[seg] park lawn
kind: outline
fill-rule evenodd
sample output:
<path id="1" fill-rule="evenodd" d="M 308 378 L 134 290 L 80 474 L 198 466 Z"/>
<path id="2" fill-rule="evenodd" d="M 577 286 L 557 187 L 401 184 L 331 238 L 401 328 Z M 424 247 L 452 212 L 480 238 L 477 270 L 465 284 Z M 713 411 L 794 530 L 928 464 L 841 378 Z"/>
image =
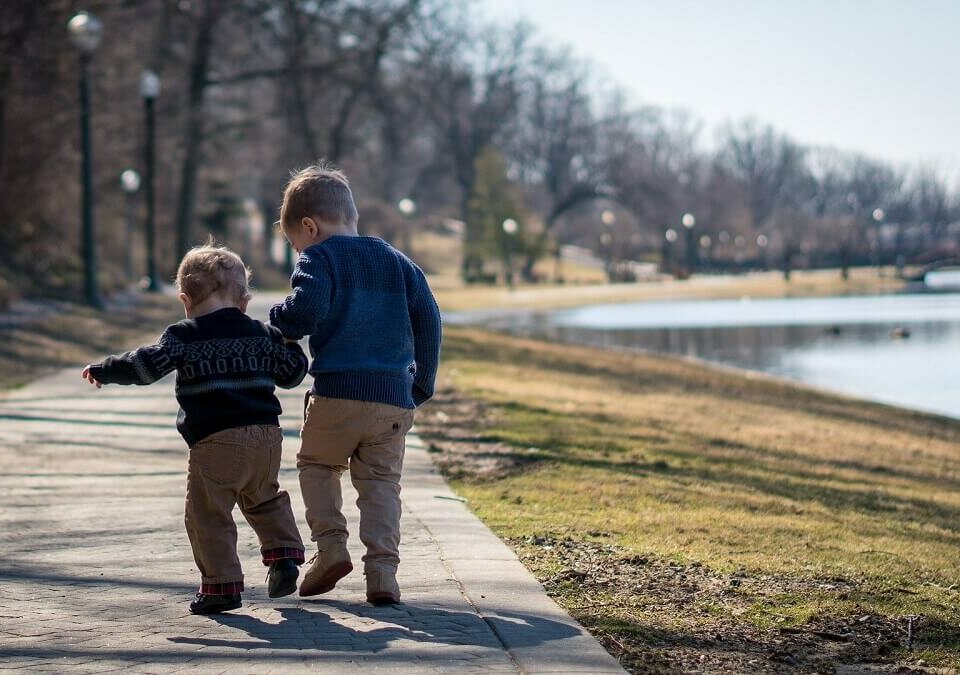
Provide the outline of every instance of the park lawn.
<path id="1" fill-rule="evenodd" d="M 434 456 L 472 509 L 513 548 L 553 595 L 635 672 L 660 669 L 748 670 L 800 665 L 817 670 L 842 662 L 908 662 L 960 668 L 960 422 L 832 395 L 762 376 L 750 376 L 677 358 L 639 355 L 546 343 L 461 328 L 446 328 L 440 395 L 417 423 Z M 913 652 L 905 650 L 911 629 Z"/>

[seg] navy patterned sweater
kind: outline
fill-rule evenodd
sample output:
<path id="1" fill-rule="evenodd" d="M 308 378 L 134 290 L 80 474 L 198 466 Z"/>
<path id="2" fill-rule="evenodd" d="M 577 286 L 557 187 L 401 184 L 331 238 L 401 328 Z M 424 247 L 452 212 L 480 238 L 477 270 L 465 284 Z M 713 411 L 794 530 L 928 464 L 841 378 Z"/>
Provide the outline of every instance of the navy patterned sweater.
<path id="1" fill-rule="evenodd" d="M 313 393 L 325 397 L 377 402 L 408 408 L 419 406 L 433 395 L 441 342 L 441 319 L 439 310 L 423 273 L 409 258 L 378 237 L 336 235 L 307 248 L 301 253 L 291 278 L 292 292 L 282 304 L 273 305 L 269 320 L 288 337 L 297 340 L 308 334 L 312 360 L 310 372 L 314 378 Z"/>
<path id="2" fill-rule="evenodd" d="M 130 352 L 106 358 L 103 362 L 89 367 L 93 377 L 103 383 L 147 385 L 177 369 L 176 398 L 180 405 L 177 427 L 189 446 L 218 431 L 241 426 L 261 424 L 278 425 L 281 406 L 274 392 L 275 385 L 290 389 L 301 383 L 306 373 L 307 359 L 299 345 L 285 342 L 279 330 L 249 317 L 237 308 L 226 308 L 168 326 L 156 344 L 142 347 Z"/>

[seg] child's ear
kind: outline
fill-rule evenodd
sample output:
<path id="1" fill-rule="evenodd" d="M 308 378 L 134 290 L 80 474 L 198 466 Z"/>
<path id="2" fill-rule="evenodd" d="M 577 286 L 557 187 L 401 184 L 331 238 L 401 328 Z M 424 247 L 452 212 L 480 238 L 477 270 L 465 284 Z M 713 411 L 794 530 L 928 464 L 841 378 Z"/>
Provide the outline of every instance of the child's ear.
<path id="1" fill-rule="evenodd" d="M 189 311 L 193 307 L 193 303 L 190 297 L 184 292 L 180 292 L 178 295 L 179 300 L 181 301 L 185 309 Z"/>
<path id="2" fill-rule="evenodd" d="M 316 237 L 319 233 L 319 227 L 316 221 L 309 217 L 305 217 L 301 219 L 301 226 L 309 233 L 311 237 Z"/>

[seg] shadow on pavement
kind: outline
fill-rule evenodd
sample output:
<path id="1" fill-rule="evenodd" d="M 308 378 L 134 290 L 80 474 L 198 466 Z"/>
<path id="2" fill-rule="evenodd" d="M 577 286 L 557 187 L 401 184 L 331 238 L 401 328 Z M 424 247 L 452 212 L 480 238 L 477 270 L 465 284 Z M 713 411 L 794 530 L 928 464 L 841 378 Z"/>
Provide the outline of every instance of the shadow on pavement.
<path id="1" fill-rule="evenodd" d="M 174 643 L 243 649 L 359 649 L 363 651 L 380 652 L 398 640 L 411 640 L 416 642 L 464 646 L 470 645 L 498 649 L 505 648 L 497 634 L 509 632 L 511 646 L 531 646 L 580 634 L 572 626 L 531 615 L 505 615 L 486 621 L 477 614 L 402 604 L 394 607 L 377 608 L 330 601 L 331 606 L 342 611 L 368 620 L 369 630 L 357 629 L 340 624 L 327 612 L 311 608 L 279 608 L 280 622 L 270 623 L 249 615 L 239 614 L 210 615 L 210 619 L 220 624 L 244 631 L 253 640 L 232 640 L 203 637 L 172 637 L 167 639 Z"/>
<path id="2" fill-rule="evenodd" d="M 54 570 L 47 566 L 40 564 L 28 567 L 21 562 L 13 563 L 0 557 L 0 582 L 20 582 L 33 583 L 48 589 L 54 584 L 58 587 L 103 587 L 106 592 L 120 588 L 129 587 L 158 591 L 170 591 L 183 594 L 186 599 L 193 592 L 190 585 L 182 583 L 170 583 L 162 581 L 99 575 L 95 576 L 83 576 L 75 574 L 66 574 Z M 135 531 L 123 531 L 124 534 L 143 535 Z M 89 538 L 92 533 L 85 533 L 78 538 Z M 94 570 L 99 568 L 88 568 Z"/>
<path id="3" fill-rule="evenodd" d="M 172 423 L 168 424 L 158 424 L 139 422 L 108 421 L 88 418 L 70 418 L 46 416 L 39 416 L 15 414 L 0 414 L 0 420 L 5 420 L 25 422 L 45 422 L 60 425 L 74 424 L 79 425 L 113 427 L 129 427 L 162 429 L 167 430 L 172 427 Z"/>

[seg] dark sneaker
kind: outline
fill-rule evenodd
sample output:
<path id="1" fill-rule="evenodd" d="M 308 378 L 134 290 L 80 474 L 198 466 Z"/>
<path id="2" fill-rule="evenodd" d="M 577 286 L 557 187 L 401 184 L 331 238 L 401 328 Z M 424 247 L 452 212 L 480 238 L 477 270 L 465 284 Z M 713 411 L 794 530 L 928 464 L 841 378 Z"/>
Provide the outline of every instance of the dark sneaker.
<path id="1" fill-rule="evenodd" d="M 190 613 L 198 615 L 203 615 L 214 614 L 239 608 L 242 606 L 240 594 L 222 595 L 210 595 L 198 593 L 195 601 L 190 603 Z"/>
<path id="2" fill-rule="evenodd" d="M 270 563 L 267 576 L 268 586 L 268 597 L 273 598 L 277 598 L 289 595 L 297 590 L 297 580 L 299 573 L 297 565 L 293 559 L 285 558 Z"/>

